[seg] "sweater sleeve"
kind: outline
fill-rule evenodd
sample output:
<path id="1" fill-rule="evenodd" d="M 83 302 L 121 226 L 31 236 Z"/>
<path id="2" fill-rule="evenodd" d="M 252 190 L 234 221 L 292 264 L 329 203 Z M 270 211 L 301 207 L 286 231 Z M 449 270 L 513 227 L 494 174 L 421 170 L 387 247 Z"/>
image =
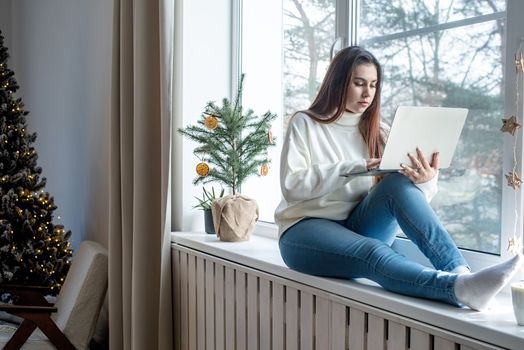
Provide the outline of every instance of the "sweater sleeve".
<path id="1" fill-rule="evenodd" d="M 428 203 L 432 200 L 437 193 L 438 191 L 438 178 L 439 174 L 437 171 L 437 173 L 431 180 L 424 183 L 416 184 L 415 184 L 424 194 Z"/>
<path id="2" fill-rule="evenodd" d="M 282 194 L 286 201 L 291 202 L 302 201 L 320 197 L 335 191 L 350 181 L 352 177 L 344 177 L 340 175 L 354 171 L 364 171 L 366 168 L 366 159 L 344 160 L 333 163 L 312 163 L 310 151 L 310 143 L 306 140 L 312 135 L 308 135 L 307 125 L 303 119 L 293 118 L 288 128 L 288 133 L 283 145 L 281 157 L 280 179 Z"/>

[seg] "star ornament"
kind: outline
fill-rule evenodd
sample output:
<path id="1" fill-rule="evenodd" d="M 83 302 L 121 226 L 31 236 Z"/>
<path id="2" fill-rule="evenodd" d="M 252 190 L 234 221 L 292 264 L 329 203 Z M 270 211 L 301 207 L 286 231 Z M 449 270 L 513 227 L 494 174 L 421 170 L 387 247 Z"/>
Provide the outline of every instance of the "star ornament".
<path id="1" fill-rule="evenodd" d="M 517 130 L 517 129 L 521 127 L 521 124 L 520 124 L 515 116 L 511 116 L 511 117 L 506 119 L 502 119 L 503 124 L 500 130 L 503 132 L 507 132 L 514 136 Z"/>
<path id="2" fill-rule="evenodd" d="M 512 255 L 516 255 L 521 251 L 522 247 L 522 243 L 520 239 L 518 237 L 514 236 L 508 240 L 508 245 L 507 249 Z"/>
<path id="3" fill-rule="evenodd" d="M 524 68 L 524 58 L 522 53 L 517 54 L 519 55 L 515 54 L 515 61 L 516 73 L 522 73 Z"/>
<path id="4" fill-rule="evenodd" d="M 522 183 L 522 181 L 518 175 L 513 171 L 505 175 L 506 178 L 509 186 L 516 190 L 520 189 L 520 187 Z"/>

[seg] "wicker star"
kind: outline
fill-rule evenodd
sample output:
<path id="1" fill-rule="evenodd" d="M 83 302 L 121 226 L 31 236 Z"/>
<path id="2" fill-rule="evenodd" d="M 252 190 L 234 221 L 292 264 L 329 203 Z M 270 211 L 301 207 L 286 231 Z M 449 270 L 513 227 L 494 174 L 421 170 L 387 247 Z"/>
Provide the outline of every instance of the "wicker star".
<path id="1" fill-rule="evenodd" d="M 516 53 L 515 57 L 515 61 L 516 73 L 522 73 L 524 68 L 524 58 L 521 52 L 518 56 Z"/>
<path id="2" fill-rule="evenodd" d="M 516 190 L 520 189 L 520 187 L 522 183 L 522 181 L 518 175 L 513 171 L 505 175 L 506 178 L 508 182 L 508 185 Z"/>
<path id="3" fill-rule="evenodd" d="M 503 132 L 507 132 L 514 136 L 517 130 L 517 129 L 521 127 L 521 123 L 518 123 L 517 119 L 515 116 L 511 116 L 511 117 L 506 119 L 502 119 L 503 124 L 500 130 Z"/>
<path id="4" fill-rule="evenodd" d="M 521 250 L 522 246 L 522 244 L 519 238 L 515 236 L 514 236 L 508 240 L 508 246 L 507 250 L 513 255 L 517 255 Z"/>

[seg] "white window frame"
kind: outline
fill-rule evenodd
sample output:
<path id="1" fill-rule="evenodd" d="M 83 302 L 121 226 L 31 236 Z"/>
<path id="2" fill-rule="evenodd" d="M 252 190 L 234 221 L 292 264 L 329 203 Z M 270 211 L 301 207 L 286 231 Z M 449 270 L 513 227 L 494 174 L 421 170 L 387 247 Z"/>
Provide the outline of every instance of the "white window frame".
<path id="1" fill-rule="evenodd" d="M 518 49 L 524 30 L 524 22 L 521 21 L 520 14 L 524 13 L 524 2 L 517 0 L 507 0 L 506 11 L 481 16 L 414 30 L 407 33 L 401 33 L 384 36 L 383 41 L 408 35 L 422 34 L 436 30 L 440 30 L 492 20 L 506 17 L 506 31 L 504 40 L 506 45 L 505 70 L 505 89 L 504 114 L 501 114 L 501 118 L 515 114 L 515 75 L 514 54 Z M 474 270 L 493 264 L 509 257 L 506 247 L 509 238 L 513 235 L 514 226 L 522 241 L 523 237 L 523 227 L 522 214 L 518 216 L 516 224 L 514 223 L 515 213 L 522 213 L 523 201 L 522 191 L 515 192 L 512 188 L 505 185 L 507 180 L 503 179 L 501 220 L 500 255 L 479 252 L 463 249 L 463 254 Z M 333 49 L 335 51 L 345 46 L 358 44 L 359 6 L 360 0 L 336 0 L 336 38 Z M 241 69 L 241 18 L 242 0 L 233 0 L 232 42 L 233 56 L 232 82 L 238 81 Z M 427 261 L 413 243 L 406 239 L 398 238 L 394 244 L 394 248 L 408 257 L 423 262 Z M 514 138 L 508 134 L 504 134 L 503 148 L 504 152 L 503 176 L 512 169 Z M 266 222 L 259 222 L 254 233 L 256 234 L 277 239 L 277 228 L 275 224 Z M 522 156 L 523 152 L 522 131 L 519 131 L 517 139 L 516 155 L 518 161 L 517 172 L 523 175 Z M 520 118 L 522 117 L 524 94 L 521 93 L 519 103 Z M 524 81 L 520 81 L 520 86 L 523 86 Z M 233 92 L 236 87 L 232 84 Z"/>

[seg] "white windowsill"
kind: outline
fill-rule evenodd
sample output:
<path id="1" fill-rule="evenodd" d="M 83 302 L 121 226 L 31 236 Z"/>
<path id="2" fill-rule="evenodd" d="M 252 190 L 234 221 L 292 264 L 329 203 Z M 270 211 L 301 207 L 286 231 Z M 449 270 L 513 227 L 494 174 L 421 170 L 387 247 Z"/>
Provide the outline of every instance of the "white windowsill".
<path id="1" fill-rule="evenodd" d="M 497 297 L 491 310 L 484 312 L 477 312 L 467 309 L 461 309 L 453 306 L 438 302 L 404 296 L 388 292 L 366 280 L 352 281 L 318 277 L 297 272 L 289 269 L 284 263 L 279 253 L 277 240 L 265 237 L 254 235 L 246 242 L 229 243 L 219 241 L 215 235 L 200 233 L 174 232 L 172 236 L 172 242 L 211 255 L 291 280 L 378 308 L 453 332 L 491 344 L 510 349 L 524 349 L 524 328 L 516 324 L 511 305 L 511 297 L 506 294 L 502 294 Z"/>

